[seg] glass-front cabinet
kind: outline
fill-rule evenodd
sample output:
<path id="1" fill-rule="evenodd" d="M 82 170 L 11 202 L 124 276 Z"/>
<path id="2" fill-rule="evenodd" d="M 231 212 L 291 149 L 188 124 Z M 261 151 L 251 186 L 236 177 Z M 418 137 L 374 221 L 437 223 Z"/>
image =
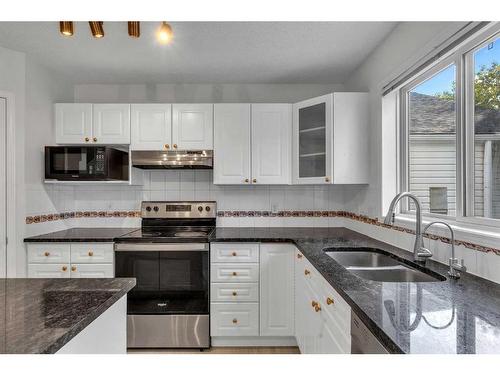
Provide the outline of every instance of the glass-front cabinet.
<path id="1" fill-rule="evenodd" d="M 293 162 L 294 168 L 294 182 L 301 184 L 331 183 L 332 176 L 332 157 L 331 153 L 332 145 L 332 129 L 333 95 L 331 94 L 307 100 L 294 104 L 294 158 Z"/>

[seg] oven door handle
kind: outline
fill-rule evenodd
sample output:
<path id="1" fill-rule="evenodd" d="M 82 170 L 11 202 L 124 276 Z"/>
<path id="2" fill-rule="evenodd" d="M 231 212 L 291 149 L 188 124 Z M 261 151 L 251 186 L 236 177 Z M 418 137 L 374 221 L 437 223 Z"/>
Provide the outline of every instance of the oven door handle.
<path id="1" fill-rule="evenodd" d="M 145 243 L 115 243 L 114 248 L 115 252 L 126 251 L 133 251 L 135 252 L 146 251 L 208 251 L 209 249 L 209 244 L 207 243 Z"/>

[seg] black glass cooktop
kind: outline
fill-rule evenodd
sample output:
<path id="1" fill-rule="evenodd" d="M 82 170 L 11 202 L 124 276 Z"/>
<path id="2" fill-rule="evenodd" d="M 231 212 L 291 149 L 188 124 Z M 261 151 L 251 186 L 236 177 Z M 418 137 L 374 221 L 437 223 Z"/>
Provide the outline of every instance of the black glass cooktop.
<path id="1" fill-rule="evenodd" d="M 209 235 L 214 231 L 215 227 L 211 226 L 196 226 L 194 227 L 184 226 L 178 227 L 145 227 L 129 233 L 117 238 L 115 242 L 126 242 L 130 241 L 145 242 L 204 242 L 208 242 Z"/>

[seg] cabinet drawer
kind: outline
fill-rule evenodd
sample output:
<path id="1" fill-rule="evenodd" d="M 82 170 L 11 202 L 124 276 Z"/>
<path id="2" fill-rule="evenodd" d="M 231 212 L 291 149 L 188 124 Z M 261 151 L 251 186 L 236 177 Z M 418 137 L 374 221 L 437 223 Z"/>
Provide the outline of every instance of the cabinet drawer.
<path id="1" fill-rule="evenodd" d="M 246 244 L 238 243 L 211 243 L 211 262 L 224 262 L 233 263 L 237 262 L 250 263 L 259 263 L 259 244 L 253 243 Z"/>
<path id="2" fill-rule="evenodd" d="M 113 265 L 111 264 L 71 264 L 71 278 L 112 278 L 114 274 Z"/>
<path id="3" fill-rule="evenodd" d="M 211 301 L 218 302 L 259 302 L 259 283 L 211 283 Z"/>
<path id="4" fill-rule="evenodd" d="M 80 244 L 71 244 L 71 263 L 97 263 L 104 264 L 113 262 L 113 244 L 103 243 L 84 243 Z"/>
<path id="5" fill-rule="evenodd" d="M 259 303 L 212 303 L 210 315 L 211 323 L 211 336 L 259 336 Z"/>
<path id="6" fill-rule="evenodd" d="M 69 263 L 70 261 L 70 243 L 38 243 L 36 244 L 30 244 L 27 246 L 28 258 L 28 263 L 51 263 L 56 264 Z"/>
<path id="7" fill-rule="evenodd" d="M 28 264 L 28 278 L 70 278 L 70 264 Z"/>
<path id="8" fill-rule="evenodd" d="M 259 282 L 259 264 L 231 263 L 224 263 L 222 264 L 211 264 L 211 282 Z"/>

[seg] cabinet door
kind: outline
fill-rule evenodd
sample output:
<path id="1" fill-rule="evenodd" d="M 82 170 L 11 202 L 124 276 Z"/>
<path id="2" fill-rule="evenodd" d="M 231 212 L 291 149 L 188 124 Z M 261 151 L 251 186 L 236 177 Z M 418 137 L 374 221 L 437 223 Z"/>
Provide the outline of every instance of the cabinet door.
<path id="1" fill-rule="evenodd" d="M 329 94 L 321 97 L 311 99 L 298 103 L 294 104 L 293 117 L 293 163 L 294 179 L 297 184 L 317 184 L 332 183 L 332 145 L 333 123 L 332 119 L 333 105 L 333 94 Z"/>
<path id="2" fill-rule="evenodd" d="M 252 122 L 251 126 L 252 140 L 252 183 L 261 184 L 290 184 L 291 149 L 291 131 L 292 127 L 291 116 L 291 104 L 252 104 Z"/>
<path id="3" fill-rule="evenodd" d="M 268 244 L 261 244 L 260 271 L 260 336 L 294 336 L 294 246 L 280 244 L 276 245 Z"/>
<path id="4" fill-rule="evenodd" d="M 84 103 L 58 103 L 54 105 L 55 111 L 56 141 L 57 144 L 81 144 L 90 142 L 92 134 L 92 104 Z"/>
<path id="5" fill-rule="evenodd" d="M 70 268 L 69 264 L 28 264 L 28 278 L 70 278 Z"/>
<path id="6" fill-rule="evenodd" d="M 112 264 L 71 264 L 71 278 L 112 278 L 114 273 Z"/>
<path id="7" fill-rule="evenodd" d="M 250 104 L 214 104 L 214 184 L 250 184 Z"/>
<path id="8" fill-rule="evenodd" d="M 94 104 L 92 110 L 93 114 L 92 137 L 94 143 L 103 144 L 130 144 L 130 104 Z"/>
<path id="9" fill-rule="evenodd" d="M 131 107 L 131 150 L 170 150 L 172 145 L 171 139 L 172 127 L 172 115 L 171 117 L 172 108 L 171 104 L 133 104 Z"/>
<path id="10" fill-rule="evenodd" d="M 173 113 L 172 130 L 173 148 L 181 150 L 213 150 L 213 104 L 173 104 Z"/>

